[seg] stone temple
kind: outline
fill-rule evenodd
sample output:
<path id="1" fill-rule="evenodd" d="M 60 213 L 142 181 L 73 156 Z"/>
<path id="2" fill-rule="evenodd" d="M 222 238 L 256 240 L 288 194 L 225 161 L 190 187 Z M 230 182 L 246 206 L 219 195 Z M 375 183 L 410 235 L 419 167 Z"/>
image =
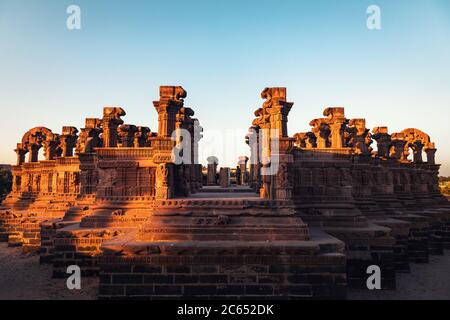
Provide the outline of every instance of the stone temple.
<path id="1" fill-rule="evenodd" d="M 326 107 L 322 117 L 310 121 L 311 132 L 288 133 L 288 115 L 294 104 L 287 101 L 286 88 L 267 88 L 262 91 L 262 107 L 257 109 L 246 140 L 250 148 L 250 157 L 241 157 L 236 168 L 219 168 L 220 160 L 213 156 L 207 158 L 207 170 L 200 164 L 198 152 L 202 129 L 191 108 L 185 106 L 186 91 L 182 87 L 161 86 L 159 100 L 152 102 L 158 114 L 158 129 L 155 133 L 147 127 L 123 123 L 125 112 L 121 107 L 104 107 L 102 118 L 87 118 L 84 128 L 64 127 L 58 134 L 44 127 L 37 127 L 27 131 L 16 147 L 17 163 L 13 168 L 13 189 L 0 207 L 0 239 L 12 246 L 22 246 L 25 252 L 39 252 L 41 263 L 53 264 L 53 277 L 67 277 L 66 270 L 69 265 L 79 265 L 85 277 L 100 277 L 98 297 L 104 299 L 146 298 L 151 299 L 197 298 L 343 299 L 349 287 L 366 288 L 367 266 L 380 266 L 382 289 L 396 289 L 396 273 L 409 272 L 409 262 L 427 263 L 430 255 L 439 255 L 450 246 L 450 205 L 438 190 L 439 165 L 435 163 L 436 146 L 425 132 L 411 128 L 391 134 L 385 126 L 368 129 L 364 118 L 348 119 L 342 107 Z M 174 156 L 175 150 L 182 155 L 182 162 Z M 38 159 L 41 147 L 46 159 Z"/>

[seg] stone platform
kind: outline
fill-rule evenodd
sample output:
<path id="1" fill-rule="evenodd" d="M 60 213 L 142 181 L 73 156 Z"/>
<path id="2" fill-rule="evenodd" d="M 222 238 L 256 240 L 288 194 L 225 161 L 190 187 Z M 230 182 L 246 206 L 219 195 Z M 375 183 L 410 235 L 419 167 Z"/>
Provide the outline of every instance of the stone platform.
<path id="1" fill-rule="evenodd" d="M 342 242 L 319 230 L 310 230 L 310 240 L 224 241 L 220 240 L 171 242 L 167 241 L 134 241 L 132 236 L 111 240 L 104 243 L 102 247 L 104 253 L 100 259 L 100 280 L 99 297 L 103 299 L 123 299 L 127 298 L 166 299 L 192 298 L 213 299 L 343 299 L 346 295 L 346 262 Z"/>

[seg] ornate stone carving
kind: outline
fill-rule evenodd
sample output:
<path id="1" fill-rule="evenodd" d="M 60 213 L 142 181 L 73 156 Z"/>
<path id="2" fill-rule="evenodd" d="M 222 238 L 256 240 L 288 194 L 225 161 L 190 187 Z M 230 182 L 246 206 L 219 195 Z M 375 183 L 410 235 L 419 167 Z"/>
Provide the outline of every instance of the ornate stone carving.
<path id="1" fill-rule="evenodd" d="M 347 130 L 349 134 L 348 147 L 354 148 L 354 153 L 358 155 L 370 155 L 372 149 L 370 146 L 372 142 L 370 134 L 370 130 L 366 128 L 366 123 L 365 119 L 351 119 L 349 122 L 349 126 Z"/>
<path id="2" fill-rule="evenodd" d="M 126 115 L 126 112 L 120 107 L 105 107 L 103 110 L 102 126 L 103 132 L 102 138 L 103 140 L 103 147 L 109 148 L 110 147 L 117 147 L 117 130 L 118 126 L 124 123 L 121 117 Z"/>
<path id="3" fill-rule="evenodd" d="M 377 155 L 382 158 L 387 160 L 390 156 L 391 139 L 391 135 L 388 132 L 388 128 L 386 127 L 377 127 L 372 130 L 372 137 L 377 143 Z"/>

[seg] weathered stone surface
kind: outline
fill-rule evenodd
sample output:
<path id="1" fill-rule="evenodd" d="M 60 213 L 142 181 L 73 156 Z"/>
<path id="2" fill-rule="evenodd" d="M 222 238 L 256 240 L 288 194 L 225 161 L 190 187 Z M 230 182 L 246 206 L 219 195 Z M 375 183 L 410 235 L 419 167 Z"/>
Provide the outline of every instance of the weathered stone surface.
<path id="1" fill-rule="evenodd" d="M 39 252 L 43 263 L 53 263 L 55 277 L 66 276 L 66 266 L 78 264 L 85 276 L 100 276 L 99 297 L 104 298 L 201 298 L 215 296 L 222 298 L 345 298 L 347 285 L 361 287 L 365 286 L 367 266 L 375 264 L 382 268 L 382 288 L 395 289 L 395 272 L 409 272 L 409 261 L 427 263 L 430 255 L 443 253 L 444 248 L 450 248 L 450 204 L 439 192 L 438 183 L 439 166 L 436 162 L 436 146 L 425 132 L 412 128 L 390 134 L 387 127 L 381 126 L 369 131 L 363 118 L 346 119 L 344 107 L 327 107 L 322 117 L 310 121 L 311 131 L 289 135 L 287 124 L 293 102 L 287 102 L 286 87 L 265 88 L 261 94 L 263 103 L 257 112 L 245 140 L 250 148 L 250 157 L 241 157 L 236 171 L 238 185 L 230 188 L 230 168 L 221 168 L 217 178 L 218 158 L 209 156 L 205 180 L 197 157 L 202 128 L 192 108 L 185 106 L 186 91 L 180 86 L 161 86 L 159 100 L 152 102 L 158 114 L 158 132 L 153 132 L 147 127 L 124 123 L 125 110 L 120 107 L 104 107 L 102 118 L 87 118 L 83 129 L 64 125 L 60 135 L 43 126 L 28 130 L 16 146 L 17 164 L 12 168 L 13 182 L 12 190 L 0 207 L 0 240 L 9 242 L 9 246 L 22 246 L 25 252 Z M 38 157 L 41 148 L 44 152 L 44 160 Z"/>

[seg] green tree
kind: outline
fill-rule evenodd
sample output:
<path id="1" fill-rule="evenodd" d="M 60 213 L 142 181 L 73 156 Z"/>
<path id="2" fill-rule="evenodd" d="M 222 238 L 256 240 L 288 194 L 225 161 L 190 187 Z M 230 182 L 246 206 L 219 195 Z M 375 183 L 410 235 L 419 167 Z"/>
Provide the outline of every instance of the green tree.
<path id="1" fill-rule="evenodd" d="M 441 182 L 439 186 L 440 186 L 441 193 L 447 196 L 450 196 L 450 182 L 446 181 L 448 182 Z"/>

